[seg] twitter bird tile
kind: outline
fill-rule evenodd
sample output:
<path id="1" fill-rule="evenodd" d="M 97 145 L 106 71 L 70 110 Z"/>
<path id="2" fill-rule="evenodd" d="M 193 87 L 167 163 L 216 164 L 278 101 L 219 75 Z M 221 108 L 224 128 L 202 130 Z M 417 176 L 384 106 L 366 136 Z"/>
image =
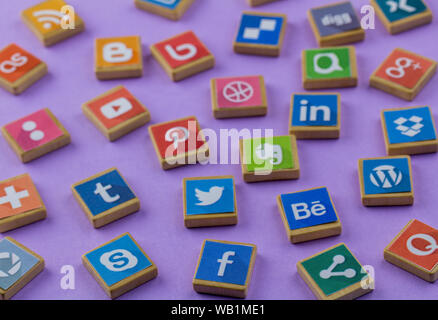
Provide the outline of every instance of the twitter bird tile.
<path id="1" fill-rule="evenodd" d="M 234 178 L 231 176 L 218 176 L 216 177 L 200 177 L 184 178 L 183 183 L 184 219 L 185 226 L 189 228 L 196 227 L 232 225 L 237 224 L 237 211 Z"/>

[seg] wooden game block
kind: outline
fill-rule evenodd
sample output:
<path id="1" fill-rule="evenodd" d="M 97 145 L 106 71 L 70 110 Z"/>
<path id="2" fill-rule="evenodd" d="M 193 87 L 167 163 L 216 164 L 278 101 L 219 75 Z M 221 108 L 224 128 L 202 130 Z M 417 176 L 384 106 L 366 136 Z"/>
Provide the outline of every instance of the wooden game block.
<path id="1" fill-rule="evenodd" d="M 183 194 L 184 216 L 184 224 L 187 228 L 216 226 L 233 225 L 237 224 L 238 220 L 234 176 L 211 176 L 209 177 L 196 177 L 183 179 Z"/>
<path id="2" fill-rule="evenodd" d="M 245 182 L 254 182 L 280 180 L 298 179 L 300 175 L 300 170 L 296 140 L 295 135 L 288 135 L 286 136 L 280 136 L 240 140 L 240 153 L 243 178 Z"/>
<path id="3" fill-rule="evenodd" d="M 392 4 L 387 1 L 381 0 L 369 0 L 376 11 L 378 16 L 389 33 L 394 35 L 417 27 L 431 23 L 433 18 L 432 12 L 426 5 L 423 0 L 410 0 L 404 4 L 398 3 Z"/>
<path id="4" fill-rule="evenodd" d="M 278 0 L 247 0 L 249 4 L 249 5 L 253 7 L 262 5 L 276 1 Z"/>
<path id="5" fill-rule="evenodd" d="M 438 150 L 438 142 L 437 135 L 431 108 L 427 106 L 420 106 L 416 107 L 387 109 L 381 111 L 381 118 L 386 150 L 388 155 L 406 155 L 430 153 L 436 153 Z"/>
<path id="6" fill-rule="evenodd" d="M 255 261 L 257 248 L 255 245 L 251 244 L 227 241 L 212 240 L 206 239 L 203 243 L 193 280 L 193 287 L 196 292 L 209 294 L 242 298 L 246 297 Z M 231 262 L 236 260 L 236 264 Z M 217 265 L 217 268 L 212 267 Z"/>
<path id="7" fill-rule="evenodd" d="M 150 47 L 151 53 L 173 81 L 179 81 L 196 74 L 214 67 L 215 63 L 215 59 L 213 55 L 195 34 L 190 30 L 155 44 Z"/>
<path id="8" fill-rule="evenodd" d="M 316 39 L 320 47 L 328 47 L 342 45 L 362 41 L 365 39 L 365 31 L 361 28 L 360 20 L 355 11 L 350 1 L 343 2 L 339 2 L 310 9 L 307 13 L 309 21 Z"/>
<path id="9" fill-rule="evenodd" d="M 358 79 L 356 57 L 355 48 L 352 46 L 348 46 L 344 47 L 337 47 L 302 50 L 302 79 L 304 88 L 310 90 L 315 89 L 334 88 L 353 87 L 357 86 Z"/>
<path id="10" fill-rule="evenodd" d="M 342 226 L 333 203 L 333 201 L 326 187 L 320 187 L 277 196 L 277 203 L 286 231 L 288 238 L 291 243 L 297 243 L 338 235 L 342 233 Z"/>
<path id="11" fill-rule="evenodd" d="M 238 77 L 217 78 L 211 79 L 211 94 L 213 114 L 216 119 L 255 116 L 262 116 L 267 114 L 268 105 L 267 104 L 266 90 L 263 76 L 244 76 Z"/>
<path id="12" fill-rule="evenodd" d="M 11 44 L 0 50 L 0 86 L 15 95 L 20 94 L 37 81 L 47 74 L 47 65 L 39 59 L 15 44 Z"/>
<path id="13" fill-rule="evenodd" d="M 158 271 L 156 266 L 131 235 L 127 232 L 112 240 L 88 252 L 82 256 L 83 264 L 93 277 L 105 291 L 110 298 L 114 299 L 157 277 Z"/>
<path id="14" fill-rule="evenodd" d="M 437 252 L 438 230 L 431 227 L 413 218 L 398 234 L 384 250 L 384 259 L 389 262 L 429 282 L 435 282 L 438 278 L 438 254 Z"/>
<path id="15" fill-rule="evenodd" d="M 252 12 L 245 11 L 243 12 L 236 37 L 233 43 L 234 52 L 242 54 L 246 54 L 279 57 L 282 46 L 287 24 L 287 16 L 283 14 Z M 258 28 L 254 26 L 258 24 Z"/>
<path id="16" fill-rule="evenodd" d="M 6 140 L 24 164 L 69 144 L 71 140 L 70 135 L 48 108 L 45 108 L 40 110 L 6 125 L 1 128 L 1 131 Z"/>
<path id="17" fill-rule="evenodd" d="M 391 206 L 412 205 L 414 201 L 414 194 L 413 190 L 411 160 L 409 156 L 394 156 L 392 157 L 387 157 L 359 159 L 358 163 L 359 171 L 359 179 L 362 202 L 364 206 Z"/>
<path id="18" fill-rule="evenodd" d="M 149 126 L 148 131 L 156 152 L 159 161 L 162 168 L 166 170 L 189 164 L 206 161 L 209 155 L 209 148 L 204 136 L 201 131 L 201 128 L 196 117 L 192 116 L 175 120 L 161 123 Z"/>
<path id="19" fill-rule="evenodd" d="M 87 102 L 82 105 L 82 110 L 85 115 L 105 136 L 108 140 L 113 141 L 144 125 L 150 121 L 150 114 L 146 107 L 125 88 L 124 86 L 120 85 L 93 99 Z"/>
<path id="20" fill-rule="evenodd" d="M 374 281 L 372 277 L 364 270 L 362 266 L 353 254 L 343 242 L 339 244 L 331 247 L 297 263 L 297 271 L 314 294 L 320 300 L 352 300 L 373 291 Z"/>
<path id="21" fill-rule="evenodd" d="M 74 196 L 92 224 L 94 228 L 99 228 L 121 218 L 138 211 L 140 208 L 140 202 L 119 171 L 115 168 L 111 168 L 76 183 L 70 186 Z"/>
<path id="22" fill-rule="evenodd" d="M 297 139 L 336 139 L 340 137 L 341 119 L 341 102 L 339 93 L 294 93 L 291 98 L 291 104 L 289 120 L 289 133 L 296 136 Z"/>
<path id="23" fill-rule="evenodd" d="M 192 4 L 195 0 L 183 0 L 169 1 L 143 0 L 135 0 L 135 4 L 137 8 L 141 9 L 154 14 L 167 18 L 171 20 L 179 20 L 182 16 Z"/>
<path id="24" fill-rule="evenodd" d="M 370 86 L 376 88 L 405 100 L 412 101 L 419 93 L 429 81 L 435 73 L 437 68 L 437 62 L 433 60 L 424 57 L 400 48 L 396 48 L 374 72 L 370 78 Z"/>
<path id="25" fill-rule="evenodd" d="M 101 38 L 95 39 L 95 71 L 96 77 L 100 80 L 131 78 L 141 77 L 143 74 L 143 58 L 142 53 L 141 40 L 139 36 L 126 36 L 124 37 Z"/>
<path id="26" fill-rule="evenodd" d="M 6 237 L 0 240 L 0 251 L 3 254 L 2 259 L 10 259 L 11 263 L 9 270 L 0 270 L 2 273 L 2 277 L 0 277 L 0 300 L 8 300 L 18 292 L 44 270 L 45 264 L 44 259 L 37 254 L 10 237 Z"/>
<path id="27" fill-rule="evenodd" d="M 24 10 L 21 14 L 23 21 L 45 46 L 51 46 L 75 35 L 81 32 L 85 29 L 85 25 L 82 19 L 74 12 L 74 8 L 68 5 L 62 0 L 48 0 Z"/>
<path id="28" fill-rule="evenodd" d="M 28 174 L 24 174 L 0 182 L 0 232 L 4 232 L 18 228 L 46 218 L 46 208 L 36 188 Z"/>

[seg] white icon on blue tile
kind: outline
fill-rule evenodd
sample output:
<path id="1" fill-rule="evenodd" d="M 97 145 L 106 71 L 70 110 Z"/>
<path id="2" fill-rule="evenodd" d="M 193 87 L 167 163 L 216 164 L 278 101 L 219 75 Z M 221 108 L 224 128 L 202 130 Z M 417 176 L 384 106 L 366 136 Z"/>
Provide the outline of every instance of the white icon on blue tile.
<path id="1" fill-rule="evenodd" d="M 240 26 L 237 37 L 236 42 L 244 43 L 248 43 L 270 45 L 276 45 L 279 43 L 282 27 L 285 21 L 283 17 L 265 16 L 247 14 L 243 14 Z"/>

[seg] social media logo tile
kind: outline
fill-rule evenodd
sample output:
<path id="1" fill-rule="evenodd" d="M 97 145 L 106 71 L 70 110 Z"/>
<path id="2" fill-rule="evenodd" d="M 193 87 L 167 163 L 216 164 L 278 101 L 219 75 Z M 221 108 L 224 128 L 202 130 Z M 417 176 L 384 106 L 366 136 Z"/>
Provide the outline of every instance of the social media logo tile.
<path id="1" fill-rule="evenodd" d="M 295 230 L 312 226 L 334 222 L 338 220 L 332 201 L 328 192 L 327 188 L 323 187 L 324 188 L 319 188 L 295 193 L 283 194 L 280 197 L 288 224 L 290 230 Z"/>
<path id="2" fill-rule="evenodd" d="M 169 155 L 174 156 L 197 150 L 205 144 L 205 141 L 199 140 L 197 138 L 199 132 L 198 123 L 195 117 L 190 117 L 185 119 L 173 121 L 157 125 L 151 127 L 151 131 L 161 156 L 163 159 L 169 156 Z"/>
<path id="3" fill-rule="evenodd" d="M 367 159 L 363 161 L 363 174 L 365 194 L 379 194 L 392 193 L 411 192 L 412 190 L 408 158 L 388 158 L 386 159 Z"/>
<path id="4" fill-rule="evenodd" d="M 107 285 L 111 286 L 118 282 L 127 278 L 153 265 L 150 260 L 145 256 L 141 250 L 129 235 L 125 235 L 101 247 L 86 254 L 85 256 L 88 261 L 93 267 Z"/>
<path id="5" fill-rule="evenodd" d="M 292 118 L 292 126 L 336 126 L 338 123 L 338 96 L 334 94 L 314 95 L 299 94 L 301 95 L 294 95 Z"/>
<path id="6" fill-rule="evenodd" d="M 310 276 L 315 282 L 325 295 L 330 295 L 361 281 L 366 274 L 362 267 L 347 248 L 342 244 L 330 250 L 323 252 L 316 256 L 302 262 L 302 265 Z"/>
<path id="7" fill-rule="evenodd" d="M 142 59 L 141 52 L 140 40 L 138 36 L 125 36 L 127 37 L 104 38 L 96 39 L 96 67 L 108 67 L 132 65 L 140 64 Z"/>
<path id="8" fill-rule="evenodd" d="M 422 222 L 414 219 L 397 237 L 390 247 L 388 249 L 392 252 L 425 269 L 431 271 L 438 265 L 438 230 L 433 228 Z"/>
<path id="9" fill-rule="evenodd" d="M 118 172 L 115 169 L 96 178 L 74 187 L 89 209 L 92 215 L 95 216 L 115 207 L 130 200 L 136 198 L 133 192 L 129 187 Z"/>
<path id="10" fill-rule="evenodd" d="M 245 245 L 231 244 L 213 241 L 206 241 L 203 250 L 199 265 L 195 277 L 196 279 L 210 281 L 240 285 L 245 285 L 249 269 L 252 256 L 254 253 L 254 248 L 250 246 Z"/>
<path id="11" fill-rule="evenodd" d="M 337 34 L 361 28 L 361 26 L 351 2 L 344 2 L 335 5 L 312 9 L 311 12 L 315 23 L 318 29 L 320 36 L 328 36 Z"/>
<path id="12" fill-rule="evenodd" d="M 427 10 L 426 6 L 422 0 L 376 0 L 376 2 L 384 14 L 390 22 L 394 22 L 403 19 L 419 14 Z"/>
<path id="13" fill-rule="evenodd" d="M 221 179 L 202 179 L 186 180 L 185 184 L 186 204 L 186 214 L 189 215 L 205 214 L 226 213 L 230 213 L 235 212 L 234 186 L 233 179 L 229 178 L 225 178 Z"/>
<path id="14" fill-rule="evenodd" d="M 30 211 L 34 209 L 41 208 L 43 205 L 36 189 L 29 175 L 25 174 L 8 180 L 0 182 L 0 219 Z"/>
<path id="15" fill-rule="evenodd" d="M 6 130 L 17 143 L 24 151 L 28 151 L 48 143 L 63 135 L 63 131 L 58 126 L 45 109 L 42 109 L 25 117 L 15 121 L 5 126 Z"/>
<path id="16" fill-rule="evenodd" d="M 243 43 L 248 43 L 266 45 L 278 45 L 280 40 L 281 31 L 285 21 L 283 17 L 271 16 L 266 15 L 266 16 L 246 14 L 243 14 L 240 24 L 239 30 L 237 35 L 236 42 Z"/>
<path id="17" fill-rule="evenodd" d="M 4 238 L 5 239 L 0 240 L 0 289 L 4 290 L 8 290 L 11 286 L 21 279 L 25 274 L 37 264 L 39 260 L 28 252 L 24 250 L 8 239 Z"/>
<path id="18" fill-rule="evenodd" d="M 180 0 L 141 0 L 141 1 L 149 3 L 158 5 L 169 9 L 173 9 L 177 7 L 177 5 L 182 1 Z"/>
<path id="19" fill-rule="evenodd" d="M 11 44 L 6 47 L 0 51 L 0 77 L 10 83 L 13 83 L 22 77 L 30 72 L 34 68 L 42 63 L 39 59 L 32 55 L 15 44 Z"/>
<path id="20" fill-rule="evenodd" d="M 123 87 L 102 97 L 91 102 L 87 103 L 86 107 L 90 109 L 100 122 L 108 129 L 110 129 L 142 113 L 146 112 L 145 108 L 137 100 L 126 88 Z"/>
<path id="21" fill-rule="evenodd" d="M 44 1 L 34 6 L 23 11 L 23 15 L 30 21 L 35 29 L 44 34 L 55 31 L 64 29 L 68 25 L 74 25 L 75 16 L 74 14 L 70 15 L 68 10 L 63 9 L 66 4 L 63 0 L 49 0 L 48 1 Z"/>
<path id="22" fill-rule="evenodd" d="M 205 46 L 192 31 L 188 31 L 154 45 L 155 48 L 159 51 L 162 56 L 170 66 L 170 67 L 174 69 L 189 63 L 211 55 L 209 51 Z"/>
<path id="23" fill-rule="evenodd" d="M 415 88 L 415 87 L 427 72 L 433 68 L 433 63 L 418 55 L 410 53 L 397 49 L 395 49 L 379 68 L 376 72 L 375 76 L 400 85 L 406 88 L 411 89 Z"/>
<path id="24" fill-rule="evenodd" d="M 433 120 L 431 116 L 431 112 L 429 107 L 420 107 L 416 108 L 412 108 L 401 110 L 384 111 L 384 117 L 388 139 L 391 144 L 415 142 L 434 140 L 436 139 L 436 132 L 433 124 Z"/>
<path id="25" fill-rule="evenodd" d="M 352 73 L 351 69 L 350 52 L 349 48 L 345 47 L 341 47 L 337 48 L 317 49 L 305 50 L 306 62 L 306 71 L 308 79 L 330 79 L 350 77 Z"/>
<path id="26" fill-rule="evenodd" d="M 215 79 L 216 85 L 216 90 L 217 104 L 219 108 L 249 107 L 252 106 L 261 106 L 263 103 L 262 90 L 259 76 L 246 76 L 244 77 L 220 78 Z"/>
<path id="27" fill-rule="evenodd" d="M 294 168 L 295 165 L 292 153 L 291 140 L 290 136 L 276 136 L 278 137 L 266 138 L 261 138 L 247 139 L 243 140 L 244 160 L 248 171 L 253 172 L 259 170 L 277 170 Z"/>

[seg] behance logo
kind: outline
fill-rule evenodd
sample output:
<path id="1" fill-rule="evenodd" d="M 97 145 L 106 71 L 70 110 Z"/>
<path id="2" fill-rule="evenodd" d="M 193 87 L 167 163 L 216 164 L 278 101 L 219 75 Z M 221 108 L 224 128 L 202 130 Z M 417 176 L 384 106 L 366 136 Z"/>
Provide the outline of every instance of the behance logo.
<path id="1" fill-rule="evenodd" d="M 400 184 L 403 178 L 403 175 L 400 169 L 390 165 L 382 165 L 373 169 L 370 175 L 370 179 L 373 184 L 377 187 L 387 189 L 392 188 Z"/>

